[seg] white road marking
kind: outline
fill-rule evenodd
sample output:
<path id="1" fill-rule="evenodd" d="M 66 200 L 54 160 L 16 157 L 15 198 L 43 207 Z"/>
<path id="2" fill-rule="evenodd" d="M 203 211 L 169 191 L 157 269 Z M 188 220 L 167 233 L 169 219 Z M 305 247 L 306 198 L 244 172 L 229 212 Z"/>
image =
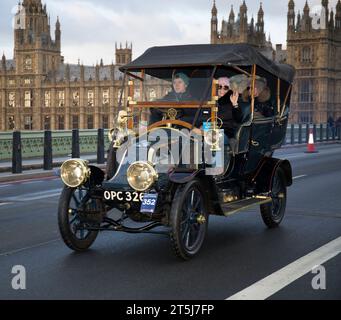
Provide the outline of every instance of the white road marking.
<path id="1" fill-rule="evenodd" d="M 5 200 L 13 202 L 17 201 L 18 202 L 26 202 L 31 201 L 38 200 L 55 197 L 60 195 L 62 189 L 52 189 L 48 191 L 44 191 L 33 193 L 23 195 L 19 195 L 14 197 L 9 197 L 3 200 Z"/>
<path id="2" fill-rule="evenodd" d="M 59 239 L 55 239 L 53 240 L 37 244 L 32 246 L 26 247 L 19 249 L 3 253 L 0 253 L 0 257 L 5 256 L 13 255 L 13 254 L 21 252 L 27 250 L 39 247 L 52 243 L 59 241 L 61 240 Z"/>
<path id="3" fill-rule="evenodd" d="M 43 183 L 43 181 L 41 180 L 37 180 L 39 181 L 25 182 L 21 184 L 23 185 L 27 185 L 34 184 Z"/>
<path id="4" fill-rule="evenodd" d="M 315 266 L 321 265 L 335 257 L 341 253 L 341 237 L 336 239 L 292 263 L 287 266 L 243 290 L 225 300 L 264 300 L 270 297 L 290 284 L 305 275 L 312 271 Z"/>
<path id="5" fill-rule="evenodd" d="M 285 156 L 287 155 L 283 155 L 282 154 L 283 158 L 293 160 L 291 159 L 296 159 L 303 158 L 306 156 L 304 155 L 289 155 Z"/>
<path id="6" fill-rule="evenodd" d="M 10 187 L 10 185 L 0 185 L 0 188 L 5 188 Z"/>
<path id="7" fill-rule="evenodd" d="M 301 176 L 297 176 L 292 179 L 295 180 L 302 178 L 307 177 L 307 175 L 299 175 Z"/>
<path id="8" fill-rule="evenodd" d="M 4 203 L 0 203 L 0 206 L 2 206 L 10 204 L 10 202 L 2 202 Z"/>

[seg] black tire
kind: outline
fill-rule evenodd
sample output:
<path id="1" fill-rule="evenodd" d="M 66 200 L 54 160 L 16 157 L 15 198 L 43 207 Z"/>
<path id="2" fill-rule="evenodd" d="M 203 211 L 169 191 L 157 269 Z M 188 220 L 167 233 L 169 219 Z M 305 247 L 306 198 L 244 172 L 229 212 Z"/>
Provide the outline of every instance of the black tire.
<path id="1" fill-rule="evenodd" d="M 65 244 L 71 249 L 78 252 L 83 252 L 90 248 L 96 239 L 99 231 L 78 230 L 77 227 L 83 225 L 77 213 L 78 203 L 84 196 L 86 192 L 85 190 L 66 187 L 65 186 L 59 199 L 58 216 L 58 222 L 60 233 Z"/>
<path id="2" fill-rule="evenodd" d="M 274 176 L 273 180 L 272 191 L 271 189 L 272 195 L 272 202 L 267 204 L 261 205 L 260 208 L 262 218 L 264 222 L 268 228 L 274 228 L 278 227 L 281 223 L 284 217 L 286 208 L 287 192 L 285 178 L 283 170 L 277 169 Z"/>
<path id="3" fill-rule="evenodd" d="M 171 243 L 176 255 L 183 260 L 188 260 L 195 256 L 201 249 L 207 233 L 208 221 L 207 201 L 202 187 L 199 181 L 195 179 L 187 184 L 178 186 L 173 200 L 170 214 L 171 230 Z M 198 221 L 198 217 L 202 218 L 201 224 Z"/>

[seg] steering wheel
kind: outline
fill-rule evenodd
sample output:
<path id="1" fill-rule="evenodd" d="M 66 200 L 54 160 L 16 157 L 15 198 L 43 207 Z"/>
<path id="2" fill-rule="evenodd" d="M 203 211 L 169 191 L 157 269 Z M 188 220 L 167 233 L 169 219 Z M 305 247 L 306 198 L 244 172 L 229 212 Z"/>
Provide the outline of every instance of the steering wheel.
<path id="1" fill-rule="evenodd" d="M 167 120 L 162 120 L 157 122 L 153 124 L 148 127 L 148 130 L 151 130 L 158 127 L 166 126 L 169 124 L 174 125 L 178 125 L 186 128 L 190 130 L 192 129 L 192 125 L 191 124 L 181 120 L 175 120 L 165 119 Z"/>
<path id="2" fill-rule="evenodd" d="M 163 109 L 155 108 L 153 109 L 159 117 L 160 115 L 162 120 L 169 117 L 169 111 L 172 110 L 172 108 L 168 109 Z M 173 109 L 174 110 L 176 111 L 175 120 L 179 119 L 184 115 L 183 110 L 179 109 Z"/>

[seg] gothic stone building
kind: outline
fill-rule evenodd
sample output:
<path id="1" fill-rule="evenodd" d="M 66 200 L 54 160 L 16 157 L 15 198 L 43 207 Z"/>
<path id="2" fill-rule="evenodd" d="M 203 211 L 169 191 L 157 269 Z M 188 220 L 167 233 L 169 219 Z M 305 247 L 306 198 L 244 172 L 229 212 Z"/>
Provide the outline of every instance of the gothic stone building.
<path id="1" fill-rule="evenodd" d="M 272 60 L 278 60 L 285 61 L 286 58 L 285 51 L 283 53 L 281 45 L 276 46 L 276 52 L 272 46 L 270 38 L 267 41 L 264 26 L 264 12 L 261 2 L 257 17 L 257 21 L 255 22 L 253 15 L 249 24 L 248 19 L 248 9 L 244 0 L 240 8 L 237 19 L 234 12 L 233 6 L 232 5 L 228 20 L 223 19 L 221 23 L 221 28 L 219 32 L 218 27 L 218 11 L 214 0 L 212 11 L 211 24 L 211 44 L 225 44 L 246 43 L 251 45 L 258 49 L 265 56 Z M 276 56 L 277 50 L 279 55 Z"/>
<path id="2" fill-rule="evenodd" d="M 336 7 L 336 14 L 333 9 L 329 10 L 328 0 L 322 0 L 322 10 L 320 15 L 311 15 L 308 1 L 305 5 L 302 17 L 299 11 L 296 16 L 294 0 L 290 0 L 288 7 L 288 19 L 287 48 L 288 62 L 296 67 L 297 71 L 295 84 L 293 88 L 292 103 L 292 122 L 304 122 L 323 123 L 327 122 L 327 118 L 331 116 L 335 119 L 341 117 L 341 2 L 338 0 Z"/>
<path id="3" fill-rule="evenodd" d="M 41 0 L 25 0 L 19 4 L 18 11 L 15 17 L 14 40 L 14 55 L 13 60 L 9 60 L 3 55 L 0 65 L 0 131 L 13 130 L 40 130 L 49 129 L 54 130 L 106 128 L 111 128 L 116 114 L 122 83 L 122 75 L 118 67 L 130 62 L 132 58 L 132 46 L 130 45 L 116 47 L 116 64 L 104 65 L 102 61 L 95 66 L 85 66 L 79 63 L 75 65 L 64 63 L 64 59 L 61 53 L 61 26 L 58 18 L 55 27 L 55 39 L 51 37 L 51 28 L 46 7 L 42 5 Z M 152 81 L 147 81 L 146 86 L 151 99 L 157 96 L 162 96 L 169 88 Z M 140 95 L 137 88 L 134 95 Z M 127 98 L 127 91 L 122 96 Z"/>

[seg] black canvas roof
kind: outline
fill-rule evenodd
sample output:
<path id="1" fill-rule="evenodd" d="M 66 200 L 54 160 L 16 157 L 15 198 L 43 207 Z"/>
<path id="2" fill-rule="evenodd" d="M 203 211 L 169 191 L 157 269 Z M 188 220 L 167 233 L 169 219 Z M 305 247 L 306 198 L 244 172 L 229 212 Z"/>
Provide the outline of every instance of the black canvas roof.
<path id="1" fill-rule="evenodd" d="M 255 64 L 270 73 L 292 84 L 296 70 L 292 66 L 285 64 L 278 64 L 266 58 L 252 46 L 245 44 L 234 44 L 212 45 L 203 44 L 205 45 L 187 45 L 175 46 L 153 47 L 149 49 L 142 55 L 130 63 L 120 68 L 121 72 L 129 71 L 133 72 L 142 69 L 171 67 L 206 66 L 229 66 L 229 65 L 242 67 L 245 66 L 251 66 Z"/>

